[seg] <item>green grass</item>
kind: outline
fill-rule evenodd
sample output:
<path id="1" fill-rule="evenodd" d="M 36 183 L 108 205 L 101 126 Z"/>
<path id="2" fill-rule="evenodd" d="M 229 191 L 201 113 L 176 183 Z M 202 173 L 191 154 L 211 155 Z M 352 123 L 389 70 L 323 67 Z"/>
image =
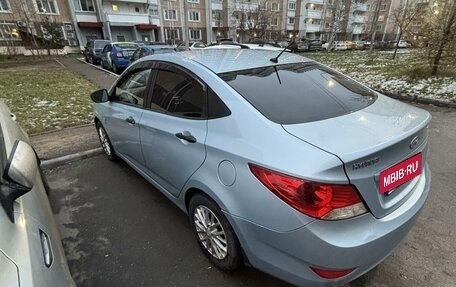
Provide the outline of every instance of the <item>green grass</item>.
<path id="1" fill-rule="evenodd" d="M 32 134 L 66 127 L 89 123 L 92 116 L 92 104 L 89 95 L 96 87 L 91 83 L 79 75 L 62 68 L 53 69 L 14 71 L 4 71 L 0 70 L 0 99 L 6 102 L 10 109 L 16 115 L 18 123 L 30 134 Z"/>

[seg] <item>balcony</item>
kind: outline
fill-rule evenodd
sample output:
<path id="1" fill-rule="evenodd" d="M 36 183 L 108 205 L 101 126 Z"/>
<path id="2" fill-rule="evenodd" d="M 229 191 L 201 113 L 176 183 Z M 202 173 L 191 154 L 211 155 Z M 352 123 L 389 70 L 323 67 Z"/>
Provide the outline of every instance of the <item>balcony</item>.
<path id="1" fill-rule="evenodd" d="M 355 25 L 351 28 L 353 28 L 352 33 L 353 34 L 362 34 L 363 32 L 363 26 L 361 25 Z"/>
<path id="2" fill-rule="evenodd" d="M 237 11 L 257 11 L 258 9 L 258 4 L 242 3 L 234 3 L 234 10 Z"/>
<path id="3" fill-rule="evenodd" d="M 351 19 L 353 23 L 360 23 L 362 24 L 366 22 L 365 19 L 365 18 L 366 17 L 357 15 L 355 16 Z"/>
<path id="4" fill-rule="evenodd" d="M 304 26 L 304 29 L 307 33 L 312 32 L 319 32 L 320 30 L 320 25 L 318 24 L 308 24 Z"/>
<path id="5" fill-rule="evenodd" d="M 307 4 L 313 4 L 324 5 L 324 0 L 305 0 L 303 1 Z"/>
<path id="6" fill-rule="evenodd" d="M 363 3 L 358 3 L 353 5 L 354 8 L 352 9 L 355 11 L 360 11 L 364 12 L 368 11 L 368 5 Z"/>
<path id="7" fill-rule="evenodd" d="M 322 19 L 322 11 L 320 10 L 308 10 L 306 14 L 305 12 L 305 18 L 312 19 Z"/>
<path id="8" fill-rule="evenodd" d="M 76 12 L 76 21 L 79 22 L 98 22 L 98 21 L 97 17 L 95 13 L 90 13 L 90 14 L 86 12 L 82 13 Z"/>
<path id="9" fill-rule="evenodd" d="M 222 20 L 213 20 L 212 23 L 212 27 L 224 27 L 224 24 Z"/>
<path id="10" fill-rule="evenodd" d="M 107 14 L 108 21 L 112 23 L 113 24 L 126 24 L 145 23 L 149 23 L 149 15 L 147 14 L 142 14 L 134 13 L 136 14 L 130 13 L 118 13 L 114 14 Z"/>
<path id="11" fill-rule="evenodd" d="M 117 2 L 135 3 L 137 3 L 148 4 L 149 2 L 149 0 L 117 0 Z M 154 0 L 152 0 L 151 2 L 150 0 L 150 4 L 158 4 L 158 3 L 156 0 L 155 3 L 154 2 Z"/>
<path id="12" fill-rule="evenodd" d="M 211 9 L 214 10 L 223 10 L 223 4 L 221 3 L 216 3 L 212 2 L 211 5 Z"/>

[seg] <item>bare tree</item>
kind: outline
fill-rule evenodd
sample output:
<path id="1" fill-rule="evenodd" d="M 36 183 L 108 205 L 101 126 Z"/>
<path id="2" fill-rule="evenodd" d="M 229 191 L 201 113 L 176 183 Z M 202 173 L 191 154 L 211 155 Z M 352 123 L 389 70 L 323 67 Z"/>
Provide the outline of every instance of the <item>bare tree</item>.
<path id="1" fill-rule="evenodd" d="M 35 54 L 34 48 L 39 56 L 38 49 L 39 48 L 36 37 L 36 32 L 35 21 L 37 21 L 38 16 L 35 8 L 31 2 L 26 0 L 18 0 L 14 1 L 10 1 L 11 9 L 20 13 L 14 13 L 15 20 L 23 24 L 25 29 L 24 34 L 30 40 L 32 47 L 31 51 L 34 56 Z"/>
<path id="2" fill-rule="evenodd" d="M 425 48 L 432 60 L 430 64 L 431 66 L 431 75 L 436 75 L 439 67 L 439 64 L 444 54 L 448 52 L 450 58 L 456 56 L 455 51 L 450 49 L 454 44 L 456 40 L 456 1 L 452 0 L 433 0 L 435 1 L 429 4 L 425 17 L 422 18 L 425 22 L 422 29 L 422 36 L 426 43 Z"/>
<path id="3" fill-rule="evenodd" d="M 254 1 L 242 0 L 235 3 L 236 6 L 233 16 L 237 19 L 232 23 L 236 25 L 236 30 L 239 30 L 243 32 L 247 35 L 249 39 L 265 39 L 267 31 L 271 30 L 270 25 L 270 21 L 272 16 L 272 12 L 266 9 L 266 0 L 260 0 Z"/>
<path id="4" fill-rule="evenodd" d="M 340 33 L 344 31 L 343 27 L 346 20 L 345 20 L 348 15 L 344 12 L 346 11 L 345 7 L 347 4 L 346 0 L 335 0 L 330 3 L 327 3 L 325 9 L 325 17 L 330 16 L 324 20 L 328 23 L 327 27 L 328 26 L 327 30 L 329 35 L 328 40 L 328 52 L 332 51 L 332 48 L 337 37 Z"/>
<path id="5" fill-rule="evenodd" d="M 370 30 L 371 39 L 369 48 L 369 52 L 372 52 L 374 45 L 377 30 L 377 26 L 382 0 L 375 0 L 374 3 L 375 3 L 375 7 L 372 19 Z"/>
<path id="6" fill-rule="evenodd" d="M 393 11 L 392 16 L 394 22 L 398 29 L 398 35 L 396 40 L 394 53 L 392 58 L 395 59 L 398 47 L 399 42 L 402 37 L 403 33 L 407 30 L 411 23 L 416 19 L 424 12 L 423 5 L 419 5 L 421 1 L 417 0 L 409 0 L 409 2 L 406 1 L 405 3 Z"/>

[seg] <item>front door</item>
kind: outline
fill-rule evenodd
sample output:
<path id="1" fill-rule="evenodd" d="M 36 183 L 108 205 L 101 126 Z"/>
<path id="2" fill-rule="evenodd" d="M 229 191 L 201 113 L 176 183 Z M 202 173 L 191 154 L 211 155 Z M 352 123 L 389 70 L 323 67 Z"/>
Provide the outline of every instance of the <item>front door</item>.
<path id="1" fill-rule="evenodd" d="M 144 162 L 140 142 L 140 135 L 139 124 L 143 114 L 144 98 L 148 83 L 151 69 L 143 66 L 141 68 L 133 69 L 119 80 L 112 92 L 109 104 L 107 107 L 111 110 L 104 113 L 111 116 L 105 118 L 104 125 L 110 138 L 112 144 L 116 153 L 135 164 L 143 166 Z"/>
<path id="2" fill-rule="evenodd" d="M 202 165 L 206 157 L 205 140 L 207 132 L 206 103 L 206 87 L 192 75 L 170 65 L 160 64 L 157 70 L 152 90 L 152 97 L 147 105 L 148 109 L 144 112 L 140 122 L 142 148 L 146 165 L 150 176 L 160 185 L 170 193 L 177 197 L 190 176 Z"/>

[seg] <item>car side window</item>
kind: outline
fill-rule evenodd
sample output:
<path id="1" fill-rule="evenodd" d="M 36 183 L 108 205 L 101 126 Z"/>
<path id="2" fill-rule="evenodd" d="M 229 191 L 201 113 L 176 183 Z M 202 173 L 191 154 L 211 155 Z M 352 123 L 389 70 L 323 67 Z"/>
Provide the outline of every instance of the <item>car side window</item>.
<path id="1" fill-rule="evenodd" d="M 136 49 L 138 50 L 135 50 L 132 56 L 132 61 L 134 61 L 138 59 L 139 59 L 139 57 L 140 49 Z"/>
<path id="2" fill-rule="evenodd" d="M 128 75 L 127 75 L 125 79 L 119 82 L 115 89 L 114 94 L 112 97 L 111 101 L 116 102 L 120 102 L 128 104 L 142 107 L 144 102 L 144 97 L 145 95 L 151 69 L 141 69 L 135 71 Z"/>
<path id="3" fill-rule="evenodd" d="M 147 53 L 146 49 L 142 48 L 140 50 L 139 58 L 141 58 L 147 56 Z"/>
<path id="4" fill-rule="evenodd" d="M 205 88 L 199 81 L 187 74 L 175 71 L 159 69 L 157 73 L 153 88 L 152 97 L 150 108 L 161 112 L 181 117 L 199 118 L 200 119 L 205 117 L 205 105 L 206 93 Z"/>

